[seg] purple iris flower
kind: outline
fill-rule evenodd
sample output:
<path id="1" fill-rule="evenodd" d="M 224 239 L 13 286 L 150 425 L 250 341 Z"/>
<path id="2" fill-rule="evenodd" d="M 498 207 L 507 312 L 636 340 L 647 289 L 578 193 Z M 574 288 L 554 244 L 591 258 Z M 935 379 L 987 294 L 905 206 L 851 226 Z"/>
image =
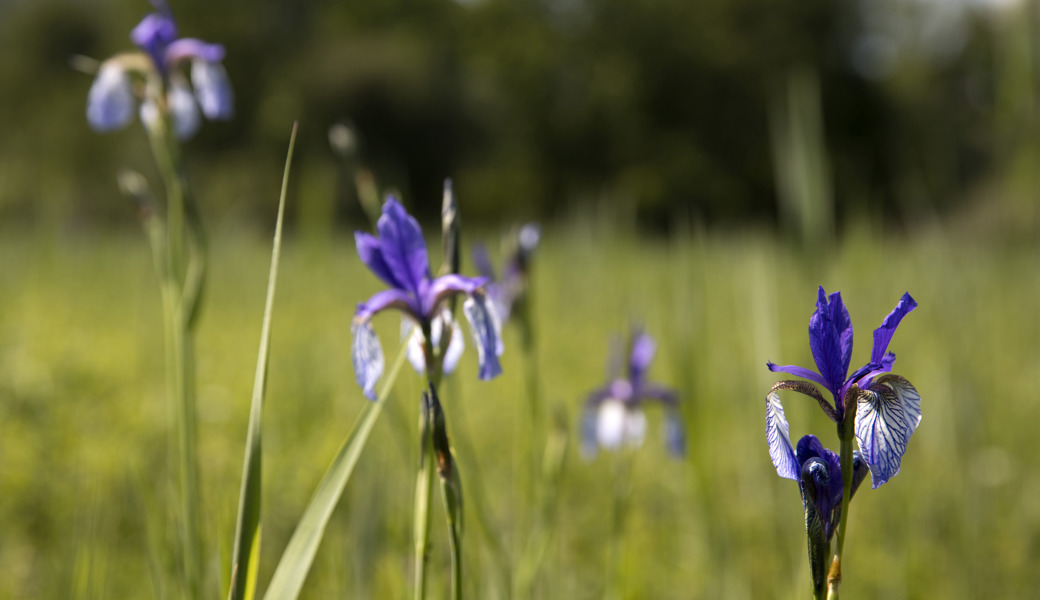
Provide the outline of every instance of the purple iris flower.
<path id="1" fill-rule="evenodd" d="M 439 332 L 434 332 L 434 319 L 441 319 L 441 328 L 454 326 L 450 319 L 443 319 L 444 300 L 458 294 L 468 295 L 462 309 L 470 325 L 478 355 L 480 380 L 488 380 L 502 373 L 498 358 L 503 351 L 498 318 L 482 287 L 487 280 L 451 274 L 432 279 L 430 271 L 426 246 L 420 226 L 392 196 L 383 206 L 382 214 L 377 223 L 378 237 L 360 231 L 355 233 L 356 246 L 361 259 L 372 272 L 391 287 L 375 294 L 368 301 L 358 304 L 353 325 L 352 361 L 358 383 L 368 398 L 375 400 L 375 386 L 382 373 L 384 361 L 380 343 L 370 323 L 371 317 L 386 309 L 398 309 L 418 327 L 420 332 L 431 331 L 432 342 L 439 342 Z"/>
<path id="2" fill-rule="evenodd" d="M 645 401 L 658 401 L 668 410 L 665 419 L 665 436 L 668 449 L 674 456 L 682 456 L 685 451 L 685 434 L 678 408 L 678 396 L 675 391 L 658 384 L 647 381 L 647 372 L 656 350 L 656 344 L 648 334 L 638 331 L 633 334 L 629 348 L 626 375 L 618 373 L 621 369 L 611 365 L 608 369 L 612 381 L 592 392 L 586 400 L 582 427 L 583 451 L 587 456 L 594 456 L 597 446 L 615 450 L 623 445 L 640 446 L 645 436 L 646 419 L 641 409 Z"/>
<path id="3" fill-rule="evenodd" d="M 820 590 L 824 584 L 830 552 L 830 543 L 840 521 L 844 488 L 839 455 L 828 449 L 813 435 L 805 435 L 799 441 L 796 449 L 791 443 L 787 421 L 777 395 L 774 391 L 767 400 L 767 419 L 771 426 L 768 431 L 771 452 L 779 475 L 797 481 L 800 489 L 804 508 L 811 572 L 815 589 Z M 859 452 L 854 452 L 851 492 L 850 500 L 868 473 L 868 465 Z"/>
<path id="4" fill-rule="evenodd" d="M 495 305 L 498 314 L 503 322 L 509 321 L 514 305 L 524 301 L 527 288 L 527 279 L 530 263 L 541 237 L 541 229 L 537 223 L 529 223 L 522 227 L 517 236 L 515 249 L 506 260 L 501 279 L 497 279 L 488 252 L 484 246 L 473 246 L 473 259 L 478 272 L 489 280 L 486 286 L 488 296 Z"/>
<path id="5" fill-rule="evenodd" d="M 829 403 L 816 387 L 797 381 L 778 382 L 767 399 L 769 406 L 780 407 L 778 389 L 791 389 L 814 398 L 829 417 L 840 425 L 848 418 L 854 418 L 854 432 L 862 452 L 862 458 L 869 464 L 874 489 L 898 473 L 908 441 L 921 420 L 920 395 L 907 379 L 890 373 L 896 356 L 887 350 L 896 329 L 903 317 L 916 308 L 918 303 L 906 292 L 873 335 L 874 343 L 870 361 L 848 376 L 853 340 L 852 324 L 839 292 L 827 296 L 820 286 L 817 307 L 809 322 L 810 347 L 819 372 L 797 366 L 778 366 L 771 362 L 766 364 L 771 371 L 788 373 L 810 380 L 831 392 L 834 404 Z M 782 416 L 782 409 L 767 411 L 767 437 L 773 462 L 781 476 L 789 477 L 793 472 L 777 429 L 776 415 Z"/>
<path id="6" fill-rule="evenodd" d="M 164 105 L 170 113 L 177 136 L 182 139 L 192 137 L 202 122 L 199 113 L 211 120 L 226 120 L 233 116 L 233 93 L 222 61 L 225 54 L 223 46 L 191 38 L 177 38 L 178 31 L 168 6 L 160 0 L 155 0 L 156 11 L 146 16 L 132 31 L 130 37 L 147 58 L 142 60 L 134 53 L 117 55 L 103 62 L 88 94 L 87 121 L 96 131 L 105 132 L 123 128 L 133 120 L 135 90 L 131 78 L 132 73 L 143 76 L 147 83 L 139 89 L 143 95 L 140 110 L 142 121 L 149 125 L 160 117 L 160 105 Z M 183 64 L 190 68 L 190 84 L 182 69 Z"/>

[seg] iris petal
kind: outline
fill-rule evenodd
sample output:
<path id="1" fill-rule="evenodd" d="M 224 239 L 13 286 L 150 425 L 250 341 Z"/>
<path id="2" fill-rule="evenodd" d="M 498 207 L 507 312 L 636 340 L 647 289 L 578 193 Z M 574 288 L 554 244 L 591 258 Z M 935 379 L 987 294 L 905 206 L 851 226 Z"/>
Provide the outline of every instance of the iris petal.
<path id="1" fill-rule="evenodd" d="M 681 457 L 685 454 L 686 442 L 685 428 L 679 411 L 674 409 L 668 411 L 665 417 L 665 435 L 666 445 L 670 453 L 674 456 Z"/>
<path id="2" fill-rule="evenodd" d="M 122 67 L 111 62 L 102 65 L 88 93 L 86 117 L 89 125 L 98 132 L 107 132 L 123 128 L 133 120 L 135 108 L 135 99 L 129 77 Z"/>
<path id="3" fill-rule="evenodd" d="M 396 276 L 384 259 L 382 253 L 380 239 L 365 232 L 355 231 L 355 241 L 358 254 L 363 263 L 378 277 L 390 286 L 400 289 L 405 289 L 404 284 Z"/>
<path id="4" fill-rule="evenodd" d="M 770 456 L 779 476 L 790 479 L 800 480 L 800 470 L 790 438 L 789 426 L 777 391 L 773 391 L 766 397 L 766 430 Z"/>
<path id="5" fill-rule="evenodd" d="M 634 336 L 631 347 L 628 366 L 629 374 L 629 378 L 634 388 L 639 389 L 645 379 L 646 372 L 651 362 L 656 351 L 656 345 L 653 339 L 646 333 L 640 332 Z"/>
<path id="6" fill-rule="evenodd" d="M 185 140 L 191 138 L 198 130 L 201 123 L 201 118 L 195 98 L 183 77 L 171 77 L 170 86 L 167 96 L 167 100 L 175 132 L 179 140 Z"/>
<path id="7" fill-rule="evenodd" d="M 426 289 L 421 300 L 422 311 L 426 314 L 431 314 L 441 300 L 457 294 L 472 295 L 486 283 L 486 279 L 482 277 L 472 278 L 455 274 L 449 274 L 436 278 Z"/>
<path id="8" fill-rule="evenodd" d="M 412 296 L 398 289 L 388 289 L 375 293 L 366 303 L 359 303 L 354 316 L 359 319 L 367 320 L 384 309 L 395 308 L 407 314 L 418 321 L 417 307 Z"/>
<path id="9" fill-rule="evenodd" d="M 353 341 L 351 355 L 357 383 L 362 389 L 365 396 L 371 400 L 376 400 L 375 388 L 384 368 L 384 358 L 380 342 L 373 329 L 368 321 L 355 321 L 352 326 Z"/>
<path id="10" fill-rule="evenodd" d="M 389 198 L 383 206 L 383 213 L 377 224 L 382 257 L 404 289 L 420 297 L 422 281 L 430 279 L 428 259 L 426 245 L 417 221 L 407 213 L 403 207 L 393 198 Z"/>
<path id="11" fill-rule="evenodd" d="M 493 310 L 482 294 L 475 294 L 467 299 L 463 306 L 464 313 L 469 323 L 478 353 L 479 369 L 478 377 L 482 380 L 489 380 L 499 375 L 502 371 L 498 358 L 503 353 L 503 345 L 500 332 L 501 327 Z"/>
<path id="12" fill-rule="evenodd" d="M 896 375 L 884 375 L 873 382 L 871 389 L 861 391 L 855 419 L 855 435 L 859 443 L 863 457 L 870 466 L 873 488 L 877 488 L 899 472 L 901 460 L 910 438 L 921 421 L 920 395 L 908 381 Z"/>
<path id="13" fill-rule="evenodd" d="M 810 347 L 820 374 L 827 383 L 827 388 L 837 395 L 846 378 L 851 357 L 852 341 L 852 331 L 851 320 L 838 292 L 828 297 L 820 286 L 816 312 L 811 316 L 809 329 Z"/>
<path id="14" fill-rule="evenodd" d="M 203 114 L 210 120 L 227 120 L 233 116 L 233 92 L 226 71 L 220 62 L 198 61 L 192 62 L 191 77 L 196 97 Z"/>
<path id="15" fill-rule="evenodd" d="M 917 303 L 908 293 L 904 293 L 894 309 L 884 320 L 881 326 L 873 332 L 874 342 L 871 363 L 877 365 L 885 365 L 887 348 L 902 318 L 917 307 Z M 891 360 L 886 363 L 890 368 L 895 357 L 891 354 Z"/>

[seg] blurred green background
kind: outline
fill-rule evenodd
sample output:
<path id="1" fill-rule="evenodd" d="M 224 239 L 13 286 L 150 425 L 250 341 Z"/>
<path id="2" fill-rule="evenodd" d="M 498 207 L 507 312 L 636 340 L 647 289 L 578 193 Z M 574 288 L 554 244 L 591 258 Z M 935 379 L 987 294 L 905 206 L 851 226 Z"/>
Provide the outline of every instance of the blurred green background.
<path id="1" fill-rule="evenodd" d="M 806 332 L 818 285 L 842 291 L 857 331 L 854 363 L 866 362 L 871 332 L 906 290 L 921 303 L 895 336 L 896 369 L 922 392 L 924 419 L 895 478 L 879 489 L 858 492 L 850 517 L 844 598 L 1026 598 L 1040 587 L 1040 460 L 1034 448 L 1040 366 L 1037 99 L 1040 13 L 1036 2 L 658 0 L 258 2 L 249 4 L 215 1 L 174 3 L 182 34 L 226 44 L 238 115 L 230 123 L 208 123 L 186 147 L 191 175 L 212 240 L 210 285 L 197 347 L 206 534 L 212 589 L 224 591 L 274 215 L 290 123 L 299 118 L 301 135 L 290 192 L 290 226 L 276 306 L 265 427 L 265 484 L 261 590 L 326 465 L 364 404 L 349 362 L 350 317 L 380 283 L 356 259 L 350 232 L 364 224 L 353 181 L 362 166 L 434 227 L 443 177 L 453 176 L 466 226 L 465 243 L 484 240 L 498 258 L 498 235 L 520 220 L 540 219 L 546 226 L 533 280 L 545 431 L 561 416 L 570 444 L 556 503 L 556 525 L 534 598 L 602 598 L 609 582 L 620 580 L 623 598 L 804 598 L 810 596 L 801 503 L 795 483 L 777 477 L 765 450 L 763 397 L 775 379 L 764 362 L 811 365 Z M 128 166 L 158 182 L 141 128 L 96 135 L 83 120 L 90 77 L 69 67 L 72 55 L 102 58 L 130 47 L 127 32 L 150 9 L 146 2 L 5 1 L 0 9 L 0 598 L 129 598 L 153 596 L 153 570 L 169 569 L 168 408 L 164 397 L 161 310 L 148 250 L 130 202 L 119 194 L 114 174 Z M 503 378 L 478 384 L 471 355 L 445 389 L 445 405 L 467 496 L 467 591 L 470 598 L 506 598 L 510 572 L 525 536 L 520 421 L 526 410 L 517 331 L 509 329 Z M 418 377 L 405 370 L 338 509 L 305 591 L 305 597 L 401 598 L 409 595 Z M 637 320 L 661 343 L 650 377 L 680 389 L 690 442 L 686 460 L 668 459 L 652 412 L 650 436 L 620 483 L 618 455 L 577 456 L 577 428 L 583 396 L 602 382 L 609 339 Z M 793 437 L 812 432 L 836 449 L 832 426 L 810 402 L 784 398 Z M 632 501 L 620 560 L 608 567 L 613 491 L 628 484 Z M 436 512 L 432 590 L 446 589 L 447 540 Z M 348 123 L 355 143 L 345 156 L 329 148 L 328 128 Z M 376 321 L 389 355 L 399 323 L 384 316 Z"/>

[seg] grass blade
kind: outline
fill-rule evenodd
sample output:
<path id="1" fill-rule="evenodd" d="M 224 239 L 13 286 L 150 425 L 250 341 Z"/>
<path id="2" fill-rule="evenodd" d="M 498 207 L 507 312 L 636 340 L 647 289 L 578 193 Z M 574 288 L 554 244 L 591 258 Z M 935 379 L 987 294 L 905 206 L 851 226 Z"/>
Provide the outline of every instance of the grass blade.
<path id="1" fill-rule="evenodd" d="M 232 562 L 231 586 L 229 593 L 230 600 L 251 600 L 255 594 L 261 530 L 260 520 L 262 471 L 261 419 L 266 388 L 272 311 L 277 279 L 284 212 L 290 168 L 299 123 L 294 123 L 290 138 L 279 201 L 268 284 L 248 427 Z"/>
<path id="2" fill-rule="evenodd" d="M 397 377 L 406 357 L 405 347 L 403 343 L 397 353 L 377 400 L 366 406 L 320 483 L 298 524 L 279 562 L 265 595 L 265 600 L 293 600 L 297 598 L 306 579 L 323 536 L 325 528 L 343 492 L 378 417 L 381 413 L 384 402 Z"/>

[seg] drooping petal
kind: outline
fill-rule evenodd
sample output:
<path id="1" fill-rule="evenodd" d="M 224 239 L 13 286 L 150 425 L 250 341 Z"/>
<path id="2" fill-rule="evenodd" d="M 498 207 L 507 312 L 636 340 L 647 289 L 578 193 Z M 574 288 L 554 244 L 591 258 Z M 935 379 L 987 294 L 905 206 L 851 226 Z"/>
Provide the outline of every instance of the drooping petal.
<path id="1" fill-rule="evenodd" d="M 129 76 L 121 66 L 110 62 L 103 63 L 88 93 L 86 117 L 89 125 L 97 132 L 107 132 L 123 128 L 133 120 L 135 109 L 135 99 Z"/>
<path id="2" fill-rule="evenodd" d="M 227 120 L 233 116 L 233 92 L 225 69 L 220 62 L 194 61 L 192 64 L 191 77 L 196 97 L 203 114 L 210 120 Z"/>
<path id="3" fill-rule="evenodd" d="M 828 299 L 821 285 L 816 311 L 811 318 L 809 328 L 810 348 L 820 374 L 827 383 L 828 389 L 837 394 L 845 381 L 851 357 L 852 343 L 852 327 L 849 315 L 843 303 L 839 292 L 834 293 Z"/>
<path id="4" fill-rule="evenodd" d="M 653 383 L 644 383 L 639 390 L 635 390 L 633 393 L 639 393 L 639 398 L 636 400 L 641 400 L 645 399 L 654 400 L 671 407 L 676 406 L 678 402 L 678 394 L 676 391 L 659 384 Z"/>
<path id="5" fill-rule="evenodd" d="M 401 325 L 401 334 L 402 340 L 407 340 L 406 351 L 406 355 L 407 359 L 417 374 L 423 375 L 426 370 L 426 361 L 425 357 L 423 336 L 420 328 L 409 318 L 402 318 Z"/>
<path id="6" fill-rule="evenodd" d="M 835 511 L 840 509 L 841 497 L 843 493 L 843 484 L 840 466 L 840 457 L 835 453 L 824 447 L 820 441 L 813 435 L 805 435 L 799 441 L 796 451 L 796 459 L 802 467 L 803 483 L 806 466 L 813 461 L 817 461 L 813 474 L 815 490 L 814 496 L 815 502 L 815 507 L 819 514 L 828 540 L 834 532 L 834 526 L 837 522 L 840 515 L 835 515 Z"/>
<path id="7" fill-rule="evenodd" d="M 677 457 L 681 457 L 685 455 L 686 441 L 685 429 L 680 412 L 675 409 L 671 409 L 666 412 L 664 424 L 666 447 L 673 456 Z"/>
<path id="8" fill-rule="evenodd" d="M 495 271 L 486 247 L 482 244 L 473 244 L 471 251 L 472 259 L 477 271 L 481 276 L 485 277 L 490 281 L 495 281 Z"/>
<path id="9" fill-rule="evenodd" d="M 467 299 L 463 306 L 463 310 L 471 329 L 478 355 L 479 367 L 479 379 L 488 380 L 498 376 L 502 371 L 498 358 L 502 353 L 504 348 L 501 338 L 501 326 L 493 309 L 482 294 L 474 294 Z"/>
<path id="10" fill-rule="evenodd" d="M 773 372 L 785 372 L 789 374 L 807 379 L 819 384 L 824 387 L 829 389 L 829 384 L 821 375 L 807 368 L 791 365 L 781 366 L 767 361 L 767 368 Z"/>
<path id="11" fill-rule="evenodd" d="M 642 331 L 633 336 L 629 355 L 628 368 L 629 379 L 636 390 L 640 388 L 645 380 L 646 373 L 656 351 L 656 345 L 653 339 L 647 334 Z"/>
<path id="12" fill-rule="evenodd" d="M 790 479 L 799 480 L 801 475 L 799 466 L 789 434 L 789 426 L 777 391 L 772 391 L 766 397 L 766 432 L 770 456 L 779 476 Z"/>
<path id="13" fill-rule="evenodd" d="M 400 310 L 419 322 L 420 318 L 414 298 L 407 293 L 398 289 L 387 289 L 376 293 L 365 302 L 358 304 L 355 314 L 356 318 L 366 320 L 385 309 L 393 308 Z"/>
<path id="14" fill-rule="evenodd" d="M 378 277 L 387 284 L 395 288 L 406 290 L 405 285 L 390 268 L 384 259 L 382 253 L 380 240 L 374 236 L 362 231 L 355 231 L 356 248 L 361 261 Z"/>
<path id="15" fill-rule="evenodd" d="M 200 61 L 214 63 L 218 63 L 225 58 L 225 49 L 221 44 L 205 42 L 194 38 L 181 38 L 170 43 L 163 55 L 164 64 L 168 69 L 184 61 Z"/>
<path id="16" fill-rule="evenodd" d="M 618 401 L 607 401 L 600 405 L 596 414 L 596 439 L 599 446 L 613 450 L 625 445 L 632 447 L 639 447 L 645 438 L 646 424 L 646 417 L 640 410 L 631 408 Z"/>
<path id="17" fill-rule="evenodd" d="M 901 460 L 910 438 L 921 421 L 920 394 L 905 378 L 894 375 L 884 375 L 873 382 L 871 389 L 860 391 L 855 421 L 855 434 L 864 458 L 870 467 L 873 488 L 877 488 L 899 472 Z"/>
<path id="18" fill-rule="evenodd" d="M 353 339 L 352 344 L 352 361 L 357 383 L 362 389 L 365 396 L 371 400 L 377 400 L 375 388 L 384 368 L 384 359 L 382 349 L 378 338 L 369 322 L 365 321 L 355 320 L 352 326 Z"/>
<path id="19" fill-rule="evenodd" d="M 185 140 L 191 138 L 198 130 L 201 124 L 201 118 L 195 98 L 183 77 L 170 77 L 170 86 L 167 95 L 167 101 L 175 133 L 178 139 Z"/>
<path id="20" fill-rule="evenodd" d="M 131 31 L 130 38 L 134 44 L 147 52 L 160 70 L 165 68 L 163 57 L 167 47 L 177 39 L 177 28 L 172 16 L 159 12 L 146 15 L 139 24 Z"/>
<path id="21" fill-rule="evenodd" d="M 449 274 L 437 278 L 427 287 L 421 299 L 421 306 L 425 314 L 431 314 L 442 300 L 457 294 L 473 295 L 487 282 L 484 277 L 473 278 L 455 274 Z"/>
<path id="22" fill-rule="evenodd" d="M 402 287 L 419 297 L 421 293 L 422 282 L 430 279 L 429 265 L 426 246 L 419 223 L 391 196 L 383 206 L 383 213 L 377 223 L 382 258 Z"/>
<path id="23" fill-rule="evenodd" d="M 904 293 L 894 309 L 884 320 L 880 327 L 874 331 L 874 342 L 871 363 L 879 366 L 886 364 L 886 354 L 888 346 L 902 318 L 917 307 L 917 303 L 908 293 Z M 887 362 L 889 369 L 896 358 L 892 353 L 891 360 Z"/>

